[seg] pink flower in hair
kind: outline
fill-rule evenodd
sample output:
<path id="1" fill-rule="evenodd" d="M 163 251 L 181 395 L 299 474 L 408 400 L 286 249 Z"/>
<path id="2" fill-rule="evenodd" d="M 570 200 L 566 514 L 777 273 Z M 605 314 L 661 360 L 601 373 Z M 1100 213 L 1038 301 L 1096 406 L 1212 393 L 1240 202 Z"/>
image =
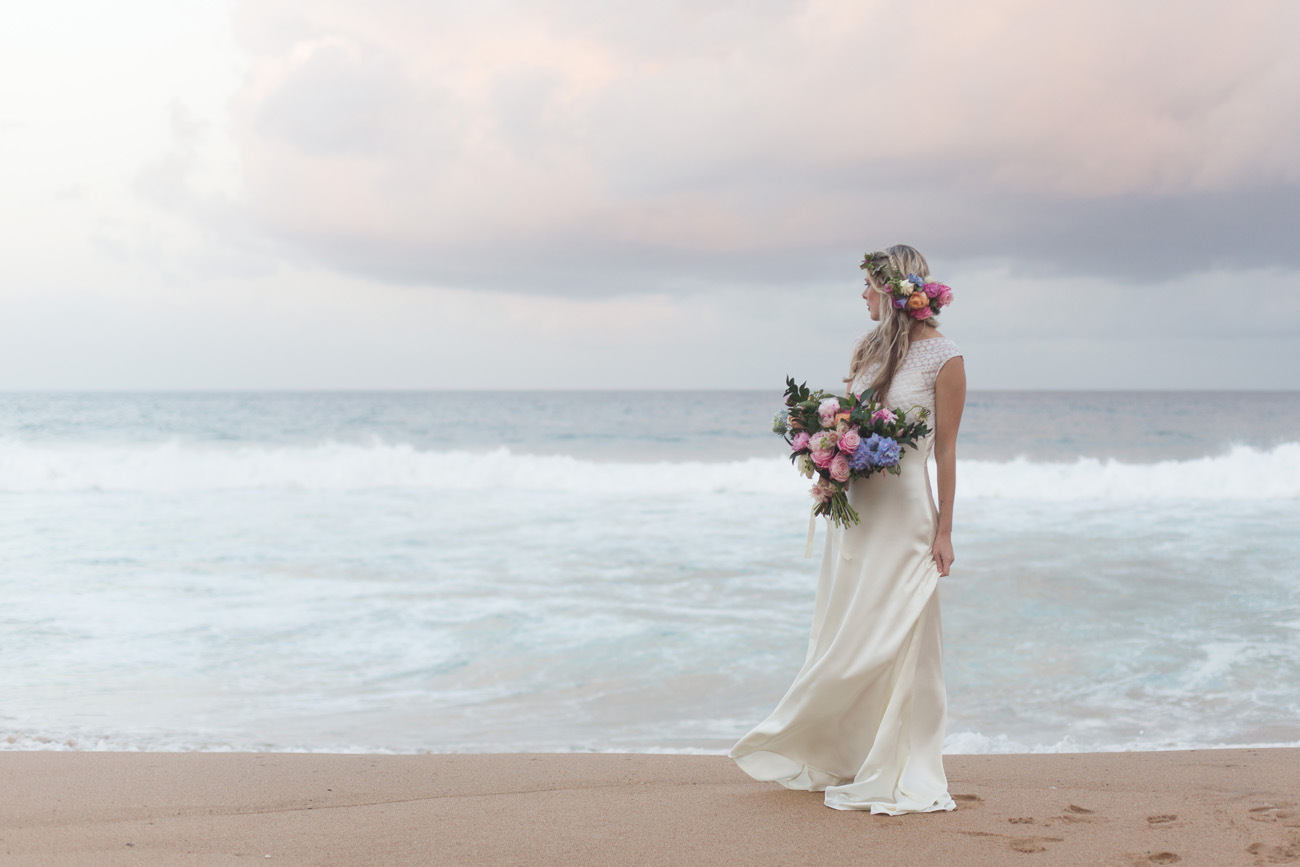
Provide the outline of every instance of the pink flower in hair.
<path id="1" fill-rule="evenodd" d="M 911 315 L 918 320 L 923 320 L 929 318 L 933 312 L 929 306 L 926 306 L 910 311 Z"/>
<path id="2" fill-rule="evenodd" d="M 953 294 L 950 288 L 945 286 L 938 297 L 940 308 L 948 305 L 952 302 Z"/>
<path id="3" fill-rule="evenodd" d="M 933 299 L 939 296 L 945 287 L 944 284 L 932 282 L 924 284 L 922 290 L 929 298 Z"/>

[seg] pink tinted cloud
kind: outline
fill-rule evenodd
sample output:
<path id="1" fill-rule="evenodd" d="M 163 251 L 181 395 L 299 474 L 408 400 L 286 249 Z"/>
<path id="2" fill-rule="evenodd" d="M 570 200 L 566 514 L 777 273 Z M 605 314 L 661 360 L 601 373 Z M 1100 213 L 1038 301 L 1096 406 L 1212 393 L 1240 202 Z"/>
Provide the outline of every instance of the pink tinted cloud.
<path id="1" fill-rule="evenodd" d="M 1134 4 L 1112 0 L 1092 4 L 796 2 L 749 6 L 707 1 L 619 12 L 596 2 L 494 4 L 490 14 L 466 3 L 419 8 L 394 0 L 363 2 L 249 1 L 240 8 L 237 27 L 253 56 L 252 70 L 236 104 L 250 205 L 277 231 L 328 258 L 327 246 L 437 265 L 430 273 L 453 275 L 490 250 L 575 261 L 667 252 L 708 257 L 816 249 L 930 218 L 949 195 L 948 213 L 933 220 L 1020 219 L 987 212 L 989 197 L 1087 199 L 1229 191 L 1300 182 L 1300 66 L 1285 34 L 1300 32 L 1300 7 L 1285 3 L 1199 4 L 1195 16 L 1173 3 Z"/>

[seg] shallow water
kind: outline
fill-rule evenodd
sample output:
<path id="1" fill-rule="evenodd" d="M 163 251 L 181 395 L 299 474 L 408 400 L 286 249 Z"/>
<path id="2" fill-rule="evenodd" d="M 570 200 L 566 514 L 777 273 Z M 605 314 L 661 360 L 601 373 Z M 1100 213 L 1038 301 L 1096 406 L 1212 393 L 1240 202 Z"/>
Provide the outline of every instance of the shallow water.
<path id="1" fill-rule="evenodd" d="M 732 393 L 0 395 L 0 630 L 0 745 L 18 748 L 393 751 L 624 750 L 721 752 L 771 710 L 803 660 L 817 567 L 802 555 L 809 500 L 768 427 L 778 394 Z M 1146 749 L 1300 742 L 1300 540 L 1300 395 L 974 393 L 963 425 L 954 575 L 942 583 L 951 752 Z"/>

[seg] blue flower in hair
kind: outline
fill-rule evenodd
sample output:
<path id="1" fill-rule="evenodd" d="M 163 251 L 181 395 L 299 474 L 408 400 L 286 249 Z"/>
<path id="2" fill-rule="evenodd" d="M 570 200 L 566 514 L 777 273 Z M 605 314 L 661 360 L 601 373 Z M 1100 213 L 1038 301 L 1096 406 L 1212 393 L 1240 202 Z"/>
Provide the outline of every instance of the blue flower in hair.
<path id="1" fill-rule="evenodd" d="M 909 273 L 907 277 L 907 281 L 918 287 L 922 287 L 924 285 L 924 281 L 919 276 L 914 273 Z"/>

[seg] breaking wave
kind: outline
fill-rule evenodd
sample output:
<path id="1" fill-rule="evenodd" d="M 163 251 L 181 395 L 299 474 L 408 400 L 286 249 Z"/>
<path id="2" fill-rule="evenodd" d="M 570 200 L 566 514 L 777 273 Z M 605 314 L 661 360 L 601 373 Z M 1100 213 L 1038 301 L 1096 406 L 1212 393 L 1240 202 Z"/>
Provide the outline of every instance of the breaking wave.
<path id="1" fill-rule="evenodd" d="M 444 490 L 548 491 L 589 494 L 802 493 L 807 485 L 780 456 L 725 462 L 603 462 L 562 455 L 517 454 L 503 448 L 483 452 L 422 450 L 402 443 L 223 446 L 174 442 L 147 444 L 35 444 L 12 442 L 0 443 L 0 492 L 128 491 L 151 492 L 239 490 L 243 489 L 340 491 L 385 488 Z M 1268 450 L 1239 446 L 1220 456 L 1140 464 L 1083 457 L 1070 462 L 964 460 L 959 467 L 961 498 L 1037 501 L 1191 501 L 1300 499 L 1300 443 L 1285 443 Z"/>

